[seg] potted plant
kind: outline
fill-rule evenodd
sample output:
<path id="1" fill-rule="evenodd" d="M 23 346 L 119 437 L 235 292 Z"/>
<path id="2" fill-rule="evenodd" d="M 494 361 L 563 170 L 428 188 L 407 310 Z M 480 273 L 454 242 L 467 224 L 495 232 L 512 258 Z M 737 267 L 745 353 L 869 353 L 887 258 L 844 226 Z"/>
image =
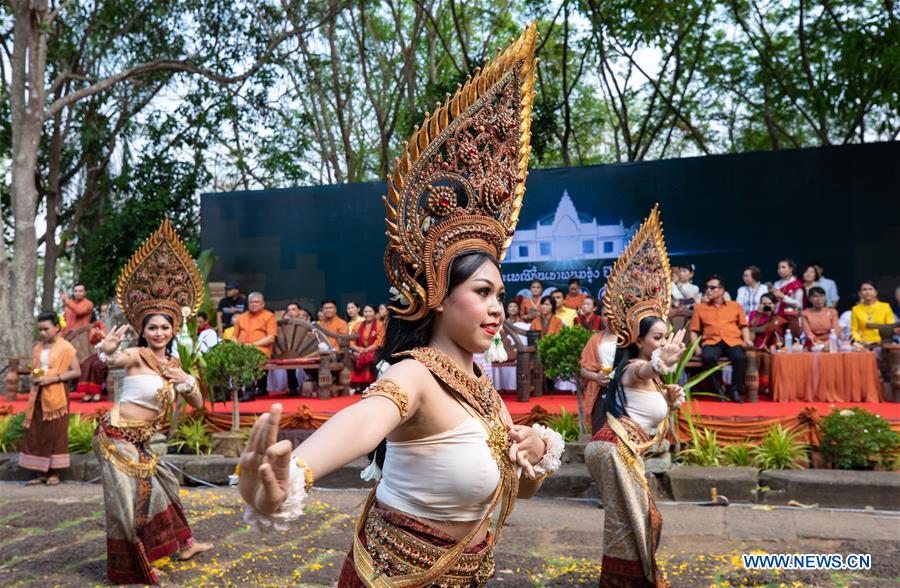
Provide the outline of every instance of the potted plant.
<path id="1" fill-rule="evenodd" d="M 578 427 L 580 436 L 587 436 L 587 431 L 583 401 L 582 380 L 580 376 L 580 359 L 582 352 L 591 336 L 591 332 L 581 327 L 566 327 L 554 334 L 539 339 L 537 343 L 538 352 L 544 368 L 545 375 L 550 378 L 565 380 L 574 380 L 576 387 L 576 396 L 578 412 Z"/>
<path id="2" fill-rule="evenodd" d="M 239 456 L 243 448 L 243 442 L 240 431 L 238 391 L 241 387 L 255 382 L 265 374 L 263 366 L 267 360 L 264 354 L 252 345 L 243 345 L 228 341 L 223 341 L 204 354 L 206 380 L 211 387 L 221 387 L 231 392 L 232 404 L 232 426 L 229 432 L 213 433 L 213 451 L 218 454 L 229 456 Z"/>
<path id="3" fill-rule="evenodd" d="M 870 470 L 878 466 L 890 468 L 895 454 L 900 448 L 900 435 L 891 429 L 887 422 L 879 416 L 861 408 L 836 409 L 819 421 L 821 436 L 820 452 L 835 468 L 853 470 Z"/>

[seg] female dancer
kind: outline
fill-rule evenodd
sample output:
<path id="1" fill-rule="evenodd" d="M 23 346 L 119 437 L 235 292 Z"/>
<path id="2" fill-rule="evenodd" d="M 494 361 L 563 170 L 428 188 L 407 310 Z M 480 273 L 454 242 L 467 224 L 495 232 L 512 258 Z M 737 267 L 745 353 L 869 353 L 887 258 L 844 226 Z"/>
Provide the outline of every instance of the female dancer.
<path id="1" fill-rule="evenodd" d="M 388 186 L 388 246 L 384 260 L 389 281 L 406 299 L 406 306 L 393 307 L 381 357 L 395 363 L 363 394 L 364 400 L 338 413 L 292 453 L 290 441 L 275 442 L 282 407 L 277 404 L 256 423 L 241 461 L 239 487 L 247 506 L 245 520 L 280 526 L 300 515 L 302 500 L 314 480 L 373 449 L 387 436 L 383 476 L 367 502 L 357 525 L 353 548 L 341 572 L 339 586 L 482 586 L 493 573 L 492 547 L 516 497 L 528 497 L 538 490 L 541 478 L 558 467 L 563 442 L 559 436 L 536 424 L 534 428 L 515 426 L 490 380 L 474 366 L 473 355 L 487 350 L 503 319 L 503 288 L 498 262 L 513 231 L 524 191 L 534 74 L 535 26 L 531 25 L 510 47 L 428 118 L 404 150 Z M 494 511 L 500 513 L 493 536 L 487 527 Z"/>
<path id="2" fill-rule="evenodd" d="M 100 464 L 106 510 L 107 544 L 107 572 L 109 581 L 118 584 L 157 584 L 158 572 L 150 562 L 180 552 L 181 560 L 212 548 L 210 544 L 194 542 L 179 496 L 179 483 L 167 463 L 162 460 L 166 452 L 166 438 L 160 431 L 178 392 L 195 409 L 203 408 L 203 400 L 195 379 L 183 370 L 174 351 L 174 338 L 182 319 L 196 311 L 202 301 L 202 283 L 193 261 L 166 219 L 135 255 L 120 276 L 117 287 L 118 302 L 139 337 L 137 347 L 118 349 L 130 325 L 123 325 L 112 330 L 97 347 L 100 358 L 107 366 L 126 369 L 120 400 L 100 420 L 93 441 L 94 450 Z"/>
<path id="3" fill-rule="evenodd" d="M 611 330 L 616 333 L 619 348 L 616 353 L 615 366 L 604 401 L 602 419 L 605 423 L 585 449 L 585 458 L 589 471 L 600 489 L 604 507 L 604 535 L 601 586 L 662 586 L 667 585 L 656 564 L 655 553 L 659 540 L 662 520 L 656 508 L 644 474 L 643 454 L 666 436 L 669 408 L 684 401 L 684 393 L 680 386 L 664 386 L 659 376 L 673 370 L 684 350 L 684 330 L 670 335 L 666 317 L 670 306 L 669 269 L 658 212 L 655 207 L 615 265 L 608 282 L 604 301 Z"/>

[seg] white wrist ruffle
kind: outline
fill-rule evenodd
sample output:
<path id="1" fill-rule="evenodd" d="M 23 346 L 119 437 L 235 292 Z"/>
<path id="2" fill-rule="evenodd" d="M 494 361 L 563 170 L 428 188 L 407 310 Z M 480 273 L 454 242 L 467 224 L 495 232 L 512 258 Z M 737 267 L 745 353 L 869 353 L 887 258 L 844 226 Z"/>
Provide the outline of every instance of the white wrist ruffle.
<path id="1" fill-rule="evenodd" d="M 669 366 L 664 363 L 661 357 L 662 353 L 662 349 L 658 348 L 651 353 L 650 366 L 659 375 L 675 373 L 674 372 L 677 366 Z"/>
<path id="2" fill-rule="evenodd" d="M 257 529 L 274 527 L 277 531 L 285 531 L 289 529 L 291 524 L 303 515 L 303 503 L 308 495 L 305 489 L 306 479 L 304 471 L 291 458 L 289 468 L 288 495 L 278 511 L 270 515 L 264 515 L 249 505 L 245 504 L 243 519 L 245 523 Z"/>
<path id="3" fill-rule="evenodd" d="M 196 385 L 196 379 L 192 376 L 188 374 L 188 379 L 185 383 L 176 384 L 175 387 L 176 392 L 181 393 L 188 393 L 192 391 Z"/>
<path id="4" fill-rule="evenodd" d="M 546 447 L 544 455 L 539 463 L 534 466 L 534 471 L 537 477 L 546 476 L 558 470 L 561 466 L 561 457 L 565 448 L 565 443 L 560 433 L 541 424 L 533 424 L 532 428 L 544 442 Z"/>

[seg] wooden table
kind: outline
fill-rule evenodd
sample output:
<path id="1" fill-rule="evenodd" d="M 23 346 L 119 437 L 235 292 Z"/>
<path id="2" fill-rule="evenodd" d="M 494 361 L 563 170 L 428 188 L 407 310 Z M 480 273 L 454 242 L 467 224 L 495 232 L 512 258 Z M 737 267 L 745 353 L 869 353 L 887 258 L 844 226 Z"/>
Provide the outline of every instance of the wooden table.
<path id="1" fill-rule="evenodd" d="M 838 402 L 883 402 L 881 382 L 878 373 L 875 353 L 866 351 L 855 352 L 828 353 L 820 352 L 781 352 L 772 354 L 771 383 L 773 401 Z"/>

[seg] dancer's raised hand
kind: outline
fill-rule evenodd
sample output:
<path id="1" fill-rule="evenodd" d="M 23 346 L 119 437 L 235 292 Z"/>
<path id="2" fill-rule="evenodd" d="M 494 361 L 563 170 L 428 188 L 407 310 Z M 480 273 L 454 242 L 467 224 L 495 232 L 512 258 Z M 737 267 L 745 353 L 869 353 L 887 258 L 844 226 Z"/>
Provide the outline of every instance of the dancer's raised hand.
<path id="1" fill-rule="evenodd" d="M 291 442 L 287 440 L 277 442 L 278 428 L 283 407 L 277 403 L 272 405 L 270 412 L 262 415 L 254 425 L 248 442 L 240 461 L 239 489 L 243 499 L 256 510 L 265 515 L 270 515 L 278 511 L 287 497 L 290 459 L 292 448 Z"/>
<path id="2" fill-rule="evenodd" d="M 668 366 L 672 366 L 677 364 L 685 348 L 684 342 L 685 330 L 682 329 L 669 335 L 661 348 L 660 359 Z"/>
<path id="3" fill-rule="evenodd" d="M 130 327 L 129 325 L 125 324 L 111 330 L 109 334 L 101 341 L 101 350 L 107 355 L 111 355 L 116 352 Z"/>

